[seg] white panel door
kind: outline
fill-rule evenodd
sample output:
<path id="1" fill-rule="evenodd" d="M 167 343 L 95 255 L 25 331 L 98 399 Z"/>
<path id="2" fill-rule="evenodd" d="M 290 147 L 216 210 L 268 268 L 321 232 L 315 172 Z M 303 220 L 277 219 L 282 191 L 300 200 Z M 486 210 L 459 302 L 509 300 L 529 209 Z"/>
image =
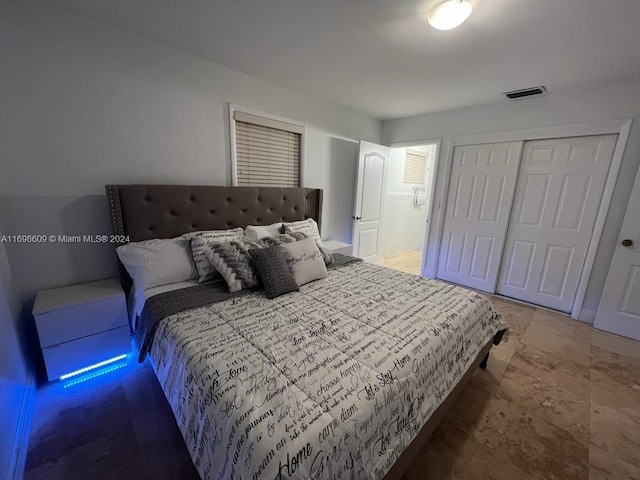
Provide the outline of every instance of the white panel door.
<path id="1" fill-rule="evenodd" d="M 566 312 L 571 310 L 609 169 L 617 135 L 605 135 L 525 142 L 518 181 L 500 273 L 497 292 L 503 295 Z"/>
<path id="2" fill-rule="evenodd" d="M 636 179 L 634 188 L 630 198 L 620 235 L 619 242 L 612 261 L 594 324 L 596 328 L 639 340 L 640 340 L 640 171 L 639 169 Z"/>
<path id="3" fill-rule="evenodd" d="M 357 181 L 353 236 L 353 255 L 368 261 L 375 262 L 379 261 L 380 240 L 380 222 L 383 209 L 383 203 L 386 181 L 385 171 L 387 162 L 390 156 L 390 148 L 368 142 L 360 141 Z"/>
<path id="4" fill-rule="evenodd" d="M 487 292 L 494 292 L 505 238 L 523 142 L 504 143 L 454 147 L 453 162 L 437 274 L 438 278 Z"/>

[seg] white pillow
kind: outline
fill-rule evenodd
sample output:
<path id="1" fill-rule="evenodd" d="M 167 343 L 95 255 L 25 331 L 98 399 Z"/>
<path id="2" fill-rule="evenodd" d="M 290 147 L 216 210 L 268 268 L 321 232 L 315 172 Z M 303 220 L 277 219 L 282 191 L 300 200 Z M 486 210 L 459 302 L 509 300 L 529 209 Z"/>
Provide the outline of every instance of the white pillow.
<path id="1" fill-rule="evenodd" d="M 148 288 L 194 279 L 198 276 L 191 254 L 188 240 L 179 237 L 171 239 L 154 239 L 138 242 L 132 242 L 121 246 L 116 249 L 117 255 L 131 277 L 134 283 L 136 290 L 140 292 Z"/>
<path id="2" fill-rule="evenodd" d="M 311 218 L 301 221 L 284 223 L 284 233 L 287 234 L 299 232 L 304 234 L 308 237 L 312 237 L 317 243 L 320 248 L 322 245 L 320 235 L 317 224 L 315 220 Z"/>
<path id="3" fill-rule="evenodd" d="M 260 240 L 260 239 L 268 237 L 274 237 L 281 234 L 281 229 L 284 222 L 278 222 L 270 225 L 264 226 L 250 225 L 245 228 L 245 235 L 247 240 L 252 241 Z"/>
<path id="4" fill-rule="evenodd" d="M 243 228 L 238 227 L 233 229 L 208 231 L 199 232 L 191 238 L 191 247 L 193 259 L 197 270 L 198 281 L 201 283 L 213 279 L 217 273 L 215 269 L 204 255 L 205 248 L 214 243 L 227 242 L 238 240 L 244 240 L 245 237 Z"/>
<path id="5" fill-rule="evenodd" d="M 309 237 L 292 243 L 280 245 L 283 251 L 288 265 L 298 286 L 303 285 L 312 281 L 327 277 L 328 273 L 321 253 L 314 239 Z"/>

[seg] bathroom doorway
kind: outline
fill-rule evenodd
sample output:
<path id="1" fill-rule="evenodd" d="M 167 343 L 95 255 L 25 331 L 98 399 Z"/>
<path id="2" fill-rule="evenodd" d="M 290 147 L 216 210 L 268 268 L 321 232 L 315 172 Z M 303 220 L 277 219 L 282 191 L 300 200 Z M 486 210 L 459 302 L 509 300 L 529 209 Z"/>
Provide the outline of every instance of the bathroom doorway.
<path id="1" fill-rule="evenodd" d="M 424 249 L 429 230 L 434 175 L 438 151 L 437 142 L 417 146 L 393 148 L 385 172 L 386 177 L 380 233 L 380 264 L 385 266 L 416 275 L 420 275 L 422 271 Z"/>

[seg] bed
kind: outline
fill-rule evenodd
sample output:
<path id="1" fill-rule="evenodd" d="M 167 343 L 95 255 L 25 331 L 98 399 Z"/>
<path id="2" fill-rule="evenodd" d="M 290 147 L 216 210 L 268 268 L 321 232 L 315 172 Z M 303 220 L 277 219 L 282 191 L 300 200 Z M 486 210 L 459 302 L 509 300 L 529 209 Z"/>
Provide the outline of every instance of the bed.
<path id="1" fill-rule="evenodd" d="M 401 477 L 458 394 L 479 365 L 485 367 L 491 346 L 500 342 L 508 325 L 485 297 L 468 290 L 338 255 L 326 278 L 301 286 L 299 291 L 268 300 L 258 288 L 230 294 L 223 283 L 173 285 L 156 292 L 137 292 L 137 310 L 144 327 L 138 326 L 142 359 L 147 352 L 194 462 L 203 479 L 393 479 Z M 171 238 L 192 232 L 313 219 L 321 226 L 322 190 L 297 188 L 141 185 L 106 185 L 115 236 L 131 242 L 157 238 Z M 121 283 L 128 294 L 132 284 L 126 269 L 120 264 Z"/>

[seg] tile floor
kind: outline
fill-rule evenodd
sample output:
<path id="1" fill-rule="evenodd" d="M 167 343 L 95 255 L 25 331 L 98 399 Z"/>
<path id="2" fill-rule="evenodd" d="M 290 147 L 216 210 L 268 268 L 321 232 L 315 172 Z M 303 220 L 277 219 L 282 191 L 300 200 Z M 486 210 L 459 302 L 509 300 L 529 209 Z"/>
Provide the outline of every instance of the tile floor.
<path id="1" fill-rule="evenodd" d="M 478 370 L 406 474 L 405 480 L 488 479 L 520 480 L 537 479 L 640 480 L 640 343 L 593 329 L 590 325 L 572 320 L 565 316 L 493 297 L 494 304 L 505 316 L 511 328 L 509 340 L 492 350 L 487 370 Z M 38 390 L 25 475 L 26 480 L 86 479 L 186 480 L 198 478 L 168 405 L 149 364 L 129 366 L 93 383 L 88 382 L 66 390 L 55 384 Z"/>
<path id="2" fill-rule="evenodd" d="M 127 367 L 64 390 L 59 382 L 38 389 L 32 423 L 24 479 L 33 480 L 198 480 L 199 476 L 192 462 L 167 401 L 148 361 L 138 366 L 132 359 Z"/>
<path id="3" fill-rule="evenodd" d="M 566 316 L 494 297 L 492 301 L 505 316 L 511 328 L 509 341 L 492 349 L 487 371 L 478 370 L 405 476 L 407 480 L 486 479 L 539 479 L 640 480 L 640 342 L 596 330 L 588 324 L 572 320 Z"/>
<path id="4" fill-rule="evenodd" d="M 380 265 L 384 266 L 412 274 L 419 275 L 421 270 L 422 257 L 422 253 L 418 251 L 407 251 L 397 255 L 383 259 L 380 263 Z"/>

